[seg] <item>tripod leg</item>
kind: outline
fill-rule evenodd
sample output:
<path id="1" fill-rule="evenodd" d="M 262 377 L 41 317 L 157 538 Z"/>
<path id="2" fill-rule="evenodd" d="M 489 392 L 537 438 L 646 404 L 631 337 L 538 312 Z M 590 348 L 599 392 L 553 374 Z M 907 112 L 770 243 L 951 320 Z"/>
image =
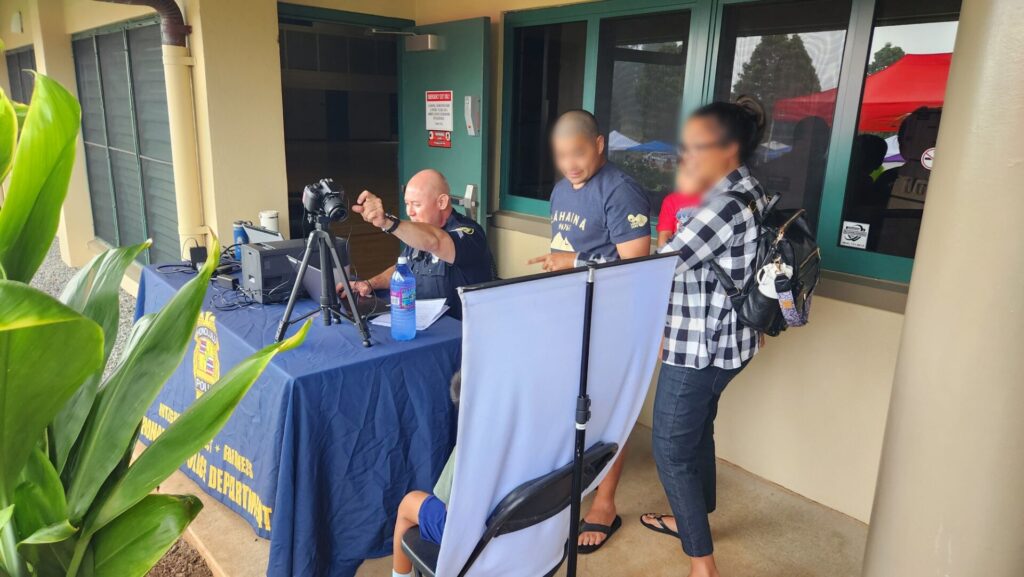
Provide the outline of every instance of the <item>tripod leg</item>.
<path id="1" fill-rule="evenodd" d="M 290 323 L 290 318 L 293 311 L 304 276 L 307 270 L 312 252 L 311 247 L 315 245 L 316 231 L 310 234 L 307 244 L 306 250 L 297 273 L 296 279 L 287 303 L 285 312 L 279 324 L 275 340 L 277 342 L 281 342 Z"/>
<path id="2" fill-rule="evenodd" d="M 332 239 L 330 239 L 329 250 L 333 260 L 334 266 L 341 272 L 341 283 L 347 300 L 354 324 L 358 327 L 362 338 L 364 347 L 371 347 L 369 332 L 365 319 L 359 314 L 355 297 L 351 287 L 351 283 L 347 272 L 341 265 L 339 255 L 338 255 Z"/>
<path id="3" fill-rule="evenodd" d="M 317 231 L 319 251 L 319 255 L 321 275 L 321 288 L 320 305 L 323 322 L 325 326 L 331 325 L 333 320 L 332 318 L 333 310 L 337 304 L 333 274 L 333 268 L 330 264 L 330 258 L 327 251 L 329 250 L 333 251 L 333 240 L 330 234 L 324 231 Z"/>

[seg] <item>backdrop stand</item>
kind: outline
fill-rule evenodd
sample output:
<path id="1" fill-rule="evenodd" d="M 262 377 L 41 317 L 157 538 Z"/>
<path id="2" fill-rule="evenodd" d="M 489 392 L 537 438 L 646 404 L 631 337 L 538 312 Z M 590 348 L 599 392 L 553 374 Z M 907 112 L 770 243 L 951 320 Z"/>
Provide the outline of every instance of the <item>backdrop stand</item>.
<path id="1" fill-rule="evenodd" d="M 583 488 L 582 483 L 584 460 L 584 454 L 586 450 L 586 428 L 591 416 L 591 400 L 588 393 L 588 381 L 591 325 L 594 289 L 595 268 L 594 263 L 587 263 L 588 272 L 586 284 L 583 326 L 581 364 L 579 382 L 579 390 L 576 404 L 575 427 L 575 445 L 573 463 L 572 489 L 570 508 L 570 531 L 568 545 L 568 556 L 567 577 L 575 577 L 577 572 L 578 542 L 580 526 L 580 513 Z"/>

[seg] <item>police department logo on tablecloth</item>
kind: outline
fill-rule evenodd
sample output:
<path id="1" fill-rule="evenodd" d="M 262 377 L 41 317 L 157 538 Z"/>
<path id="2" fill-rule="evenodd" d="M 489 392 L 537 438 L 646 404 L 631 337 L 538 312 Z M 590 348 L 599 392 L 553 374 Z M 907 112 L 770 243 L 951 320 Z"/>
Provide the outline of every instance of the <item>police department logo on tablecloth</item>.
<path id="1" fill-rule="evenodd" d="M 195 348 L 193 355 L 193 373 L 197 399 L 209 390 L 209 388 L 220 379 L 219 339 L 213 313 L 204 311 L 200 314 L 194 333 Z"/>

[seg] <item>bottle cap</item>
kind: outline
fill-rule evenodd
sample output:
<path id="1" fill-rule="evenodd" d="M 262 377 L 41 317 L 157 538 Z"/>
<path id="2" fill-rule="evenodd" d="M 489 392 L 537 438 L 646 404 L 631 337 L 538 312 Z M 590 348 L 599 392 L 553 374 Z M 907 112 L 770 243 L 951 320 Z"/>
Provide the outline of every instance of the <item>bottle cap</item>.
<path id="1" fill-rule="evenodd" d="M 406 264 L 408 263 L 408 259 L 404 256 L 400 256 L 397 262 L 399 265 Z"/>

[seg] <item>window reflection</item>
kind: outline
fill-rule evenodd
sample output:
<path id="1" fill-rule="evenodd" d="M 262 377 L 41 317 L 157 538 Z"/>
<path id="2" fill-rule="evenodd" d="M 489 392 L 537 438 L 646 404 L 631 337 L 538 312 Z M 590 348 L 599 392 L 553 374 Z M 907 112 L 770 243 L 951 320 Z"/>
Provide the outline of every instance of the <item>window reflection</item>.
<path id="1" fill-rule="evenodd" d="M 854 139 L 839 245 L 905 257 L 914 256 L 932 165 L 957 24 L 959 1 L 882 0 L 878 6 L 859 114 L 858 133 Z"/>
<path id="2" fill-rule="evenodd" d="M 637 180 L 650 197 L 652 209 L 656 215 L 662 198 L 671 191 L 677 157 L 675 148 L 683 93 L 689 26 L 689 12 L 676 12 L 603 20 L 601 24 L 595 113 L 606 135 L 609 159 Z"/>
<path id="3" fill-rule="evenodd" d="M 781 195 L 779 207 L 785 209 L 805 208 L 811 229 L 816 228 L 822 193 L 838 84 L 850 10 L 850 1 L 813 0 L 730 5 L 725 9 L 715 94 L 717 99 L 733 99 L 742 94 L 756 97 L 766 109 L 766 129 L 760 146 L 751 164 L 751 170 L 769 193 Z"/>

